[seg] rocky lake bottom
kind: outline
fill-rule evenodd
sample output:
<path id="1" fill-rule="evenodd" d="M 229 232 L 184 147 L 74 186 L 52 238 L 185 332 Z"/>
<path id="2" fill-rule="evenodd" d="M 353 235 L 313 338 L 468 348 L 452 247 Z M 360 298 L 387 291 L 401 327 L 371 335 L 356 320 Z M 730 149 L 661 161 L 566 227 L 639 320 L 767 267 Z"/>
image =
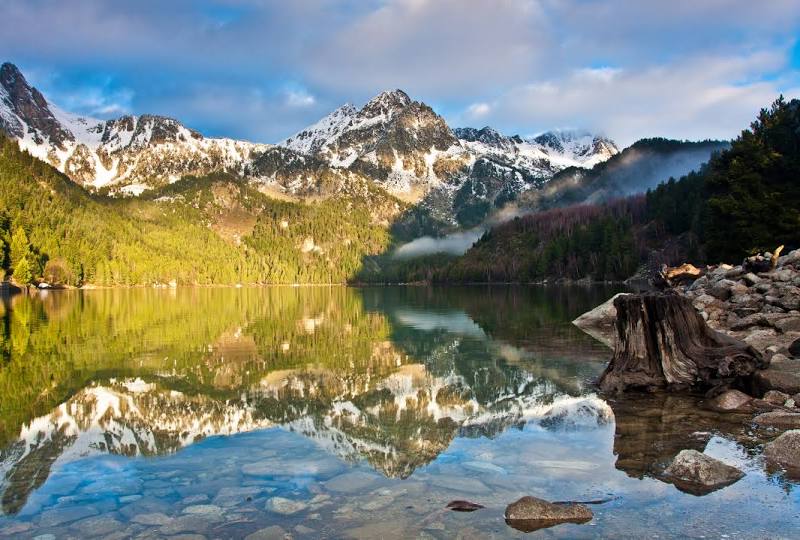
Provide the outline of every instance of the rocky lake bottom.
<path id="1" fill-rule="evenodd" d="M 800 519 L 800 481 L 764 463 L 762 448 L 778 432 L 749 422 L 749 417 L 707 410 L 704 397 L 661 394 L 601 396 L 591 383 L 604 369 L 612 351 L 571 325 L 571 320 L 619 291 L 608 287 L 333 288 L 59 291 L 8 300 L 0 312 L 0 396 L 0 538 L 483 538 L 797 538 Z M 745 472 L 737 482 L 702 495 L 680 490 L 663 473 L 675 456 L 684 449 L 698 450 Z M 565 523 L 526 534 L 505 522 L 505 506 L 526 495 L 553 501 L 591 501 L 592 519 L 584 523 Z M 464 513 L 446 509 L 456 499 L 485 507 Z"/>

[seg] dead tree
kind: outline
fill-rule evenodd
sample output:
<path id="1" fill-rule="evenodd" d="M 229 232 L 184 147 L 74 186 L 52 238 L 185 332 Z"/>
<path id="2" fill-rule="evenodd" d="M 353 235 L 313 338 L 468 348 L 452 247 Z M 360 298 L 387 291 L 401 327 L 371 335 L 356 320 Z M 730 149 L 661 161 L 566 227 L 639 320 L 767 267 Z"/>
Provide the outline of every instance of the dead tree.
<path id="1" fill-rule="evenodd" d="M 602 390 L 610 392 L 620 392 L 630 388 L 647 389 L 661 388 L 674 389 L 687 389 L 691 387 L 712 388 L 732 384 L 768 366 L 761 354 L 752 347 L 738 340 L 709 328 L 689 300 L 675 293 L 667 292 L 636 295 L 622 295 L 615 300 L 617 341 L 613 358 L 598 381 Z"/>

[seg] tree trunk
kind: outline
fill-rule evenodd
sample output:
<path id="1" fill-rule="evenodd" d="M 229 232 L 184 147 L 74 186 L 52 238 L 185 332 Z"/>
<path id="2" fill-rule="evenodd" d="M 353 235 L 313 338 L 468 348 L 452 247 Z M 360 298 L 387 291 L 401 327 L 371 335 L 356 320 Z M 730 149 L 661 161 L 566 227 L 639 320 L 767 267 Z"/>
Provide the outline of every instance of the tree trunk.
<path id="1" fill-rule="evenodd" d="M 756 370 L 765 368 L 768 364 L 757 350 L 742 342 L 709 328 L 688 299 L 673 292 L 620 296 L 615 300 L 617 341 L 613 358 L 598 381 L 603 391 L 620 392 L 630 388 L 651 389 L 656 388 L 685 389 L 692 386 L 711 387 L 735 383 L 739 378 L 751 376 Z"/>

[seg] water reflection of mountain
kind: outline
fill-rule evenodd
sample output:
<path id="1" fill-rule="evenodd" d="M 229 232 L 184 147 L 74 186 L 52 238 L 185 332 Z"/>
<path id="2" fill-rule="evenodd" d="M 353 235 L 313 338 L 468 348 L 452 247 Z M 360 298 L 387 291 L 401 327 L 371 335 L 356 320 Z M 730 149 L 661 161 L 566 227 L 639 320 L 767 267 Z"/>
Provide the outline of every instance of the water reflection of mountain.
<path id="1" fill-rule="evenodd" d="M 494 338 L 504 333 L 491 325 L 485 327 L 460 307 L 457 294 L 432 306 L 418 296 L 425 290 L 283 289 L 254 290 L 124 291 L 52 294 L 44 298 L 20 299 L 3 314 L 8 325 L 0 343 L 6 359 L 0 371 L 0 392 L 13 398 L 0 404 L 4 442 L 0 462 L 3 477 L 2 500 L 4 512 L 18 512 L 31 492 L 43 483 L 54 464 L 104 452 L 130 456 L 166 454 L 211 435 L 224 435 L 276 425 L 299 432 L 346 460 L 365 460 L 388 476 L 406 477 L 445 450 L 455 436 L 489 436 L 536 419 L 548 426 L 608 422 L 611 410 L 598 398 L 586 397 L 580 381 L 595 375 L 602 366 L 591 362 L 565 360 L 555 351 L 528 350 L 525 340 Z M 541 337 L 560 330 L 574 313 L 548 315 L 527 333 Z M 542 310 L 528 297 L 503 316 L 515 327 L 514 316 Z"/>

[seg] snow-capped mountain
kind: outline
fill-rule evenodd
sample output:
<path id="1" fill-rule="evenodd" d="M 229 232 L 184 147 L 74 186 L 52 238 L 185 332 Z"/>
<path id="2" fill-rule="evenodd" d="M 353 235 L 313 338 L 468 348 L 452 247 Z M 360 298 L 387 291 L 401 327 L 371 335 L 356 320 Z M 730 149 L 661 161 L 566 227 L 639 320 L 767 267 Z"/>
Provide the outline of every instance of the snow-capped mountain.
<path id="1" fill-rule="evenodd" d="M 318 122 L 280 143 L 283 147 L 319 158 L 334 167 L 352 169 L 372 178 L 375 182 L 396 195 L 414 200 L 446 178 L 448 174 L 468 165 L 470 158 L 443 119 L 424 103 L 414 101 L 402 90 L 385 91 L 376 96 L 359 109 L 349 104 L 342 106 Z"/>
<path id="2" fill-rule="evenodd" d="M 395 195 L 418 204 L 436 220 L 448 226 L 471 225 L 484 219 L 494 207 L 503 205 L 524 191 L 540 187 L 555 174 L 568 167 L 591 167 L 617 153 L 617 146 L 609 139 L 581 131 L 554 131 L 530 139 L 504 136 L 490 127 L 450 129 L 444 120 L 423 103 L 414 101 L 402 90 L 380 93 L 359 109 L 347 103 L 313 125 L 278 144 L 284 148 L 313 158 L 334 168 L 355 171 L 375 182 Z"/>
<path id="3" fill-rule="evenodd" d="M 64 173 L 77 183 L 94 187 L 112 186 L 136 195 L 148 187 L 172 182 L 184 175 L 198 175 L 218 171 L 225 171 L 243 175 L 251 159 L 270 146 L 235 140 L 207 138 L 173 119 L 156 115 L 124 116 L 109 121 L 75 115 L 61 110 L 28 83 L 16 66 L 5 62 L 0 68 L 0 129 L 18 140 L 21 147 Z"/>
<path id="4" fill-rule="evenodd" d="M 64 112 L 44 97 L 12 63 L 0 66 L 0 130 L 17 139 L 21 147 L 60 170 L 75 182 L 91 188 L 107 187 L 111 192 L 137 195 L 146 189 L 172 183 L 183 176 L 226 172 L 261 185 L 266 193 L 301 198 L 367 194 L 376 187 L 417 206 L 438 231 L 478 224 L 496 209 L 517 198 L 520 193 L 544 186 L 557 172 L 569 167 L 589 168 L 619 152 L 611 140 L 579 130 L 550 132 L 531 138 L 503 135 L 489 127 L 450 129 L 444 119 L 424 103 L 412 100 L 403 90 L 384 91 L 359 108 L 347 103 L 311 126 L 275 146 L 223 138 L 208 138 L 171 118 L 156 115 L 126 116 L 105 121 Z"/>

